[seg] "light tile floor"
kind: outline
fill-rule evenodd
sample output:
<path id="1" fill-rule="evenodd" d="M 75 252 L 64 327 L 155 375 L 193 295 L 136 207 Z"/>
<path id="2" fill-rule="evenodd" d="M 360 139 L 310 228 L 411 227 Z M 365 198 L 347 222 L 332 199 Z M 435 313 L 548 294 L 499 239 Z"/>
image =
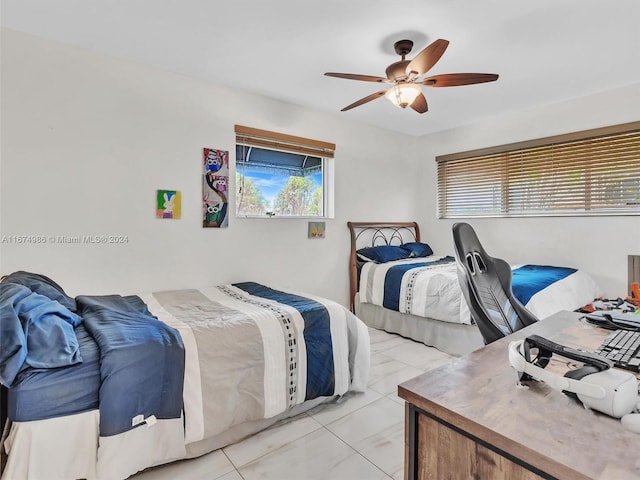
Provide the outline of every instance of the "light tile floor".
<path id="1" fill-rule="evenodd" d="M 347 395 L 340 402 L 322 405 L 296 417 L 278 423 L 266 430 L 237 443 L 198 458 L 174 463 L 148 470 L 134 476 L 134 480 L 249 480 L 264 479 L 287 480 L 403 480 L 404 448 L 404 401 L 397 396 L 397 385 L 424 372 L 450 361 L 453 357 L 420 343 L 375 329 L 369 329 L 371 340 L 371 370 L 367 392 Z"/>

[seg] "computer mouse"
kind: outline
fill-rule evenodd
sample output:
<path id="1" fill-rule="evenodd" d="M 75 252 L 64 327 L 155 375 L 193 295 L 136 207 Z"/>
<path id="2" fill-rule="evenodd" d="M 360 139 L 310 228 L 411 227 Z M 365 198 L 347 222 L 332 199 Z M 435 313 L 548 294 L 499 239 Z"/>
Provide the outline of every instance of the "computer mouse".
<path id="1" fill-rule="evenodd" d="M 630 413 L 632 414 L 627 414 L 622 417 L 621 420 L 622 425 L 628 430 L 636 433 L 640 434 L 640 413 Z"/>

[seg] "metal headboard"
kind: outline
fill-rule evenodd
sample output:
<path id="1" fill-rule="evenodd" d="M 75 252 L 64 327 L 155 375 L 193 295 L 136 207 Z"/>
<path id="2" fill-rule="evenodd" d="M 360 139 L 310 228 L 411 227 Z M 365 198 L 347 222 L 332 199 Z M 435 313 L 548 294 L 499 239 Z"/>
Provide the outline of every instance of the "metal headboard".
<path id="1" fill-rule="evenodd" d="M 347 222 L 351 237 L 350 255 L 349 262 L 350 288 L 350 306 L 352 311 L 354 311 L 354 302 L 355 296 L 358 290 L 358 268 L 356 251 L 361 248 L 380 245 L 399 245 L 409 242 L 420 242 L 420 231 L 417 222 Z"/>

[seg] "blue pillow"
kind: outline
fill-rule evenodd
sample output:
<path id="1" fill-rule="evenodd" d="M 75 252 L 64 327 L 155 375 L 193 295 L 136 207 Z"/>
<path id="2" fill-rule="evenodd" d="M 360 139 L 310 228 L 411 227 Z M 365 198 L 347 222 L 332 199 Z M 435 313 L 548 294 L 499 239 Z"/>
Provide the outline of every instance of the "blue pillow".
<path id="1" fill-rule="evenodd" d="M 429 256 L 433 254 L 431 247 L 427 244 L 418 242 L 410 242 L 402 245 L 402 248 L 406 249 L 409 253 L 409 258 L 420 257 L 425 257 Z"/>
<path id="2" fill-rule="evenodd" d="M 357 254 L 360 259 L 377 263 L 383 263 L 391 261 L 409 258 L 411 252 L 401 246 L 391 245 L 382 245 L 380 246 L 367 247 L 357 250 Z"/>

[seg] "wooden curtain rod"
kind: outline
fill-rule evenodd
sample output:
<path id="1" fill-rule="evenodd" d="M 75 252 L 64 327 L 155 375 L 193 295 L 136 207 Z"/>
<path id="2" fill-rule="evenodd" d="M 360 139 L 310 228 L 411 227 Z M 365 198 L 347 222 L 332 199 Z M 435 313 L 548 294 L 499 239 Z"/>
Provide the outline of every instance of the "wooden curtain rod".
<path id="1" fill-rule="evenodd" d="M 253 128 L 240 125 L 235 125 L 235 132 L 237 137 L 245 136 L 284 142 L 300 145 L 314 147 L 332 152 L 335 151 L 335 144 L 312 139 L 263 130 Z"/>

